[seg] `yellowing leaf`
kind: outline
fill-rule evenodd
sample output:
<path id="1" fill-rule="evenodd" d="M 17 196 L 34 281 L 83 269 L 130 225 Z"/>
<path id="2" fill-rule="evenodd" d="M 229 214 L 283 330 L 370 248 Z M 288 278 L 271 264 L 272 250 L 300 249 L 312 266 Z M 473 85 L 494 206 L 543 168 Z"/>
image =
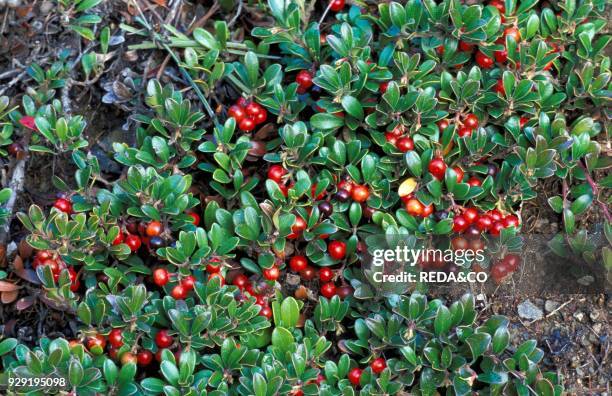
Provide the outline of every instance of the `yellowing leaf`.
<path id="1" fill-rule="evenodd" d="M 408 178 L 401 183 L 398 190 L 399 197 L 403 197 L 408 195 L 415 191 L 417 186 L 417 182 L 416 179 L 412 178 Z"/>

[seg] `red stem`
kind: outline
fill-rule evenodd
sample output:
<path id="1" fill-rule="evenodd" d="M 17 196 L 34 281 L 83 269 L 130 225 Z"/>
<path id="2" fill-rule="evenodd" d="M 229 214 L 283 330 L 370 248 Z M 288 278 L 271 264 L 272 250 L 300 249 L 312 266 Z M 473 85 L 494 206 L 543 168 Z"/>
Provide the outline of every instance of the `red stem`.
<path id="1" fill-rule="evenodd" d="M 583 171 L 584 171 L 586 180 L 588 184 L 589 184 L 593 191 L 594 198 L 602 211 L 606 220 L 609 224 L 612 220 L 607 205 L 599 200 L 599 185 L 594 181 L 585 165 L 579 160 L 578 164 Z"/>

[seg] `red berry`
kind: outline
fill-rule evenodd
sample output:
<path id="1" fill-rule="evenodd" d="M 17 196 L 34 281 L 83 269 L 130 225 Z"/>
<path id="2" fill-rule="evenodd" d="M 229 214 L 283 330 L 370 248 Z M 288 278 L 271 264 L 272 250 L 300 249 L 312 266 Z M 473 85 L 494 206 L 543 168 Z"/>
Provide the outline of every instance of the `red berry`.
<path id="1" fill-rule="evenodd" d="M 521 257 L 515 254 L 508 254 L 503 258 L 502 263 L 504 263 L 511 272 L 515 271 L 520 267 L 521 263 Z"/>
<path id="2" fill-rule="evenodd" d="M 259 103 L 251 102 L 245 106 L 245 111 L 248 116 L 253 117 L 257 116 L 257 115 L 263 111 L 264 111 L 263 107 L 258 104 Z"/>
<path id="3" fill-rule="evenodd" d="M 389 82 L 386 81 L 379 84 L 379 91 L 382 95 L 383 94 L 387 91 L 389 83 Z"/>
<path id="4" fill-rule="evenodd" d="M 340 260 L 344 258 L 346 253 L 346 243 L 345 243 L 341 241 L 331 241 L 328 246 L 328 252 L 331 257 L 335 260 Z"/>
<path id="5" fill-rule="evenodd" d="M 468 223 L 469 224 L 475 223 L 473 222 L 476 221 L 478 217 L 478 211 L 474 208 L 468 208 L 463 212 L 463 216 Z"/>
<path id="6" fill-rule="evenodd" d="M 296 76 L 296 80 L 295 80 L 298 84 L 299 86 L 305 89 L 311 88 L 313 84 L 312 77 L 313 79 L 312 73 L 306 70 L 301 70 Z"/>
<path id="7" fill-rule="evenodd" d="M 526 117 L 520 117 L 519 124 L 520 124 L 520 128 L 523 128 L 528 122 L 530 120 Z"/>
<path id="8" fill-rule="evenodd" d="M 495 283 L 499 284 L 503 282 L 504 278 L 508 275 L 508 268 L 503 262 L 499 262 L 495 264 L 494 264 L 491 269 L 491 276 L 495 282 Z"/>
<path id="9" fill-rule="evenodd" d="M 196 226 L 198 226 L 200 222 L 201 218 L 200 217 L 197 213 L 193 212 L 191 212 L 185 213 L 192 218 L 192 224 Z"/>
<path id="10" fill-rule="evenodd" d="M 137 364 L 144 367 L 147 366 L 152 362 L 153 356 L 152 352 L 148 350 L 141 350 L 137 355 Z"/>
<path id="11" fill-rule="evenodd" d="M 475 177 L 471 177 L 468 181 L 467 183 L 471 186 L 473 187 L 476 186 L 480 186 L 482 185 L 482 181 L 479 179 Z"/>
<path id="12" fill-rule="evenodd" d="M 469 224 L 468 222 L 463 215 L 458 215 L 453 218 L 453 231 L 457 233 L 459 233 L 463 232 L 467 228 Z"/>
<path id="13" fill-rule="evenodd" d="M 480 51 L 477 51 L 476 56 L 475 58 L 477 63 L 481 68 L 488 69 L 492 68 L 494 63 L 492 58 L 486 55 Z"/>
<path id="14" fill-rule="evenodd" d="M 300 276 L 301 276 L 303 280 L 308 281 L 313 280 L 316 274 L 315 271 L 312 267 L 308 266 L 306 268 L 300 272 Z"/>
<path id="15" fill-rule="evenodd" d="M 263 271 L 263 275 L 266 280 L 272 281 L 276 281 L 280 276 L 280 272 L 279 268 L 275 265 L 272 266 L 272 267 L 264 269 Z"/>
<path id="16" fill-rule="evenodd" d="M 334 275 L 332 270 L 330 268 L 324 267 L 319 270 L 319 277 L 322 282 L 329 282 L 333 279 Z"/>
<path id="17" fill-rule="evenodd" d="M 457 183 L 461 183 L 464 177 L 464 172 L 460 167 L 456 166 L 457 167 L 453 167 L 453 169 L 458 177 L 456 179 Z"/>
<path id="18" fill-rule="evenodd" d="M 397 136 L 391 132 L 387 132 L 386 131 L 385 136 L 386 141 L 390 143 L 395 146 L 397 144 L 397 140 L 398 140 Z"/>
<path id="19" fill-rule="evenodd" d="M 499 221 L 494 223 L 493 224 L 491 228 L 490 227 L 489 233 L 493 236 L 499 236 L 501 232 L 501 231 L 504 227 L 503 222 Z"/>
<path id="20" fill-rule="evenodd" d="M 490 216 L 486 215 L 480 215 L 476 221 L 476 225 L 477 227 L 481 232 L 489 230 L 493 224 L 493 222 Z"/>
<path id="21" fill-rule="evenodd" d="M 23 151 L 23 148 L 21 144 L 17 143 L 13 143 L 9 145 L 7 149 L 8 153 L 13 156 L 17 156 L 19 153 Z"/>
<path id="22" fill-rule="evenodd" d="M 125 241 L 132 253 L 137 252 L 140 247 L 142 243 L 141 239 L 138 235 L 130 234 L 126 237 Z"/>
<path id="23" fill-rule="evenodd" d="M 468 240 L 462 237 L 456 237 L 452 239 L 451 244 L 453 250 L 465 250 L 469 247 L 469 243 Z"/>
<path id="24" fill-rule="evenodd" d="M 344 8 L 345 4 L 345 0 L 332 0 L 331 2 L 330 9 L 335 12 L 341 11 Z"/>
<path id="25" fill-rule="evenodd" d="M 402 152 L 406 152 L 410 151 L 414 149 L 414 143 L 412 138 L 410 137 L 403 137 L 399 139 L 398 139 L 396 143 L 396 146 L 398 150 Z"/>
<path id="26" fill-rule="evenodd" d="M 242 274 L 237 274 L 239 275 L 235 276 L 232 282 L 233 285 L 236 286 L 241 290 L 242 290 L 246 287 L 249 282 L 248 278 L 246 275 Z"/>
<path id="27" fill-rule="evenodd" d="M 331 299 L 335 294 L 336 296 L 336 287 L 334 283 L 333 282 L 329 282 L 322 285 L 320 290 L 320 294 L 325 297 L 329 299 Z"/>
<path id="28" fill-rule="evenodd" d="M 263 108 L 262 108 L 260 113 L 259 113 L 253 117 L 255 124 L 258 125 L 264 123 L 267 119 L 267 111 Z"/>
<path id="29" fill-rule="evenodd" d="M 263 306 L 258 314 L 265 317 L 268 319 L 271 319 L 272 317 L 272 311 L 270 307 L 268 306 Z"/>
<path id="30" fill-rule="evenodd" d="M 473 48 L 474 48 L 474 44 L 468 43 L 461 40 L 460 39 L 458 47 L 461 51 L 468 52 L 472 52 Z"/>
<path id="31" fill-rule="evenodd" d="M 447 168 L 447 166 L 444 161 L 441 157 L 438 157 L 431 160 L 428 166 L 429 173 L 430 172 L 436 179 L 441 180 L 443 179 Z"/>
<path id="32" fill-rule="evenodd" d="M 159 268 L 153 271 L 153 280 L 156 285 L 160 287 L 162 287 L 166 285 L 169 281 L 169 274 L 167 270 L 163 268 Z"/>
<path id="33" fill-rule="evenodd" d="M 337 186 L 338 188 L 338 190 L 344 190 L 348 192 L 349 193 L 351 193 L 354 185 L 351 181 L 345 180 L 343 180 L 339 182 Z"/>
<path id="34" fill-rule="evenodd" d="M 440 46 L 436 47 L 436 52 L 439 56 L 443 56 L 445 51 L 444 45 L 438 45 Z"/>
<path id="35" fill-rule="evenodd" d="M 87 347 L 89 351 L 95 355 L 101 355 L 106 345 L 106 340 L 102 335 L 98 334 L 94 336 L 88 337 L 87 342 Z"/>
<path id="36" fill-rule="evenodd" d="M 458 136 L 463 138 L 464 137 L 468 137 L 472 135 L 473 129 L 466 126 L 463 126 L 459 128 L 458 132 Z"/>
<path id="37" fill-rule="evenodd" d="M 348 377 L 349 381 L 354 385 L 357 386 L 360 384 L 360 380 L 362 373 L 363 370 L 359 368 L 354 368 L 349 372 Z"/>
<path id="38" fill-rule="evenodd" d="M 299 255 L 291 258 L 289 263 L 291 270 L 295 272 L 299 272 L 303 270 L 307 267 L 308 263 L 308 262 L 305 256 Z"/>
<path id="39" fill-rule="evenodd" d="M 438 121 L 437 125 L 440 132 L 442 132 L 450 125 L 448 120 L 444 119 L 439 121 Z"/>
<path id="40" fill-rule="evenodd" d="M 509 215 L 503 218 L 503 224 L 505 228 L 512 227 L 518 228 L 519 224 L 519 220 L 517 216 L 511 215 Z"/>
<path id="41" fill-rule="evenodd" d="M 504 0 L 493 0 L 488 4 L 490 5 L 498 9 L 498 10 L 500 14 L 504 14 L 505 12 L 505 5 Z"/>
<path id="42" fill-rule="evenodd" d="M 273 165 L 269 167 L 268 174 L 267 173 L 268 178 L 275 181 L 279 184 L 282 180 L 282 178 L 287 172 L 282 166 L 278 165 Z"/>
<path id="43" fill-rule="evenodd" d="M 513 38 L 515 42 L 517 42 L 518 43 L 521 39 L 520 30 L 515 27 L 509 27 L 504 30 L 504 37 L 508 37 L 509 36 Z"/>
<path id="44" fill-rule="evenodd" d="M 288 239 L 297 239 L 300 234 L 307 228 L 307 224 L 305 220 L 301 217 L 296 215 L 295 223 L 294 224 L 291 229 L 292 233 L 287 236 Z"/>
<path id="45" fill-rule="evenodd" d="M 370 194 L 368 189 L 366 186 L 362 185 L 355 185 L 352 190 L 351 195 L 352 199 L 356 202 L 360 203 L 364 202 L 368 199 Z"/>
<path id="46" fill-rule="evenodd" d="M 163 228 L 162 224 L 158 221 L 152 221 L 147 225 L 146 230 L 146 235 L 150 237 L 157 236 L 161 234 Z"/>
<path id="47" fill-rule="evenodd" d="M 196 281 L 196 279 L 193 275 L 189 275 L 182 279 L 181 284 L 187 291 L 189 291 L 193 289 Z"/>
<path id="48" fill-rule="evenodd" d="M 489 210 L 488 214 L 494 222 L 501 221 L 503 217 L 500 211 L 496 209 L 494 209 L 490 211 Z"/>
<path id="49" fill-rule="evenodd" d="M 168 330 L 161 330 L 156 334 L 155 338 L 155 342 L 157 346 L 161 349 L 170 347 L 173 343 L 173 337 L 168 334 Z"/>
<path id="50" fill-rule="evenodd" d="M 188 291 L 182 284 L 177 284 L 171 291 L 171 295 L 174 299 L 179 300 L 181 300 L 187 297 Z"/>
<path id="51" fill-rule="evenodd" d="M 72 205 L 70 201 L 66 199 L 62 198 L 58 198 L 55 202 L 53 206 L 60 211 L 68 214 L 72 213 Z"/>
<path id="52" fill-rule="evenodd" d="M 255 127 L 255 122 L 253 118 L 249 117 L 245 117 L 244 119 L 240 121 L 239 125 L 239 129 L 245 132 L 249 132 L 253 130 Z"/>
<path id="53" fill-rule="evenodd" d="M 505 63 L 507 61 L 508 57 L 507 49 L 506 51 L 505 49 L 503 50 L 494 51 L 494 55 L 497 62 L 501 63 Z"/>
<path id="54" fill-rule="evenodd" d="M 222 267 L 222 264 L 217 260 L 211 260 L 211 262 L 207 264 L 206 269 L 207 272 L 210 273 L 219 273 Z M 215 263 L 220 263 L 216 265 L 212 263 L 214 262 Z"/>
<path id="55" fill-rule="evenodd" d="M 73 267 L 69 266 L 67 269 L 69 273 L 70 285 L 70 289 L 73 293 L 74 292 L 78 291 L 80 287 L 80 282 L 77 276 L 77 274 Z"/>
<path id="56" fill-rule="evenodd" d="M 406 202 L 405 208 L 408 213 L 409 214 L 413 216 L 420 216 L 423 214 L 424 206 L 418 199 L 414 198 L 410 199 Z"/>
<path id="57" fill-rule="evenodd" d="M 111 330 L 108 336 L 108 341 L 110 345 L 116 348 L 120 348 L 124 343 L 123 341 L 122 330 L 118 328 L 116 328 Z"/>
<path id="58" fill-rule="evenodd" d="M 495 92 L 496 92 L 503 96 L 505 95 L 505 90 L 504 86 L 503 81 L 502 79 L 499 79 L 496 84 L 494 88 Z"/>
<path id="59" fill-rule="evenodd" d="M 428 205 L 423 207 L 423 211 L 421 215 L 422 217 L 426 217 L 430 216 L 433 213 L 434 209 L 434 205 L 432 204 Z"/>
<path id="60" fill-rule="evenodd" d="M 473 114 L 468 114 L 465 118 L 463 122 L 463 125 L 467 126 L 473 129 L 477 128 L 479 125 L 479 120 L 477 116 Z"/>
<path id="61" fill-rule="evenodd" d="M 124 240 L 124 234 L 120 231 L 114 240 L 113 239 L 112 245 L 117 245 L 121 244 Z"/>
<path id="62" fill-rule="evenodd" d="M 240 124 L 241 121 L 245 118 L 246 114 L 244 108 L 243 108 L 238 105 L 232 105 L 228 110 L 228 116 L 235 119 L 236 124 Z"/>
<path id="63" fill-rule="evenodd" d="M 386 362 L 384 358 L 375 358 L 370 364 L 371 369 L 374 374 L 380 374 L 387 367 Z"/>

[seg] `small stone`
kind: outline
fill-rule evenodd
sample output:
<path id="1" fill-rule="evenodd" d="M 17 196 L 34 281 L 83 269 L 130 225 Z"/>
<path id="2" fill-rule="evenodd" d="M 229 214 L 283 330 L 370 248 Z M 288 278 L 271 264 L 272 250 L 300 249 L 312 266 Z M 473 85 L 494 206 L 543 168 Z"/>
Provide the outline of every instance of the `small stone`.
<path id="1" fill-rule="evenodd" d="M 560 306 L 560 305 L 558 302 L 550 300 L 546 300 L 545 305 L 545 311 L 549 313 L 552 312 Z"/>
<path id="2" fill-rule="evenodd" d="M 600 316 L 600 312 L 598 310 L 594 310 L 590 312 L 589 317 L 590 317 L 592 321 L 597 321 Z"/>
<path id="3" fill-rule="evenodd" d="M 584 318 L 584 313 L 578 311 L 573 314 L 573 317 L 579 321 L 580 322 L 582 322 Z"/>
<path id="4" fill-rule="evenodd" d="M 529 300 L 527 300 L 518 305 L 518 313 L 521 318 L 531 320 L 540 320 L 543 316 L 543 311 Z"/>
<path id="5" fill-rule="evenodd" d="M 599 336 L 601 335 L 602 325 L 602 323 L 597 323 L 592 326 L 594 332 Z"/>

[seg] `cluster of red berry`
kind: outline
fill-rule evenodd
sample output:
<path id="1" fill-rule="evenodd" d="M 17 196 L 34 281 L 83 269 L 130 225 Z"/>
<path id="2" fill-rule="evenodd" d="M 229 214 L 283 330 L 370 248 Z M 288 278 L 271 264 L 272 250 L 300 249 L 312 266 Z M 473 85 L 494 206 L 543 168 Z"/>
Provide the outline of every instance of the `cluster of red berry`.
<path id="1" fill-rule="evenodd" d="M 266 317 L 267 319 L 271 319 L 272 315 L 272 310 L 269 304 L 267 293 L 268 289 L 267 285 L 259 285 L 255 282 L 251 281 L 245 274 L 241 273 L 234 276 L 231 283 L 240 290 L 242 294 L 237 297 L 240 299 L 246 299 L 252 296 L 255 300 L 255 304 L 260 306 L 259 315 Z M 280 269 L 275 265 L 263 270 L 263 276 L 265 280 L 275 282 L 280 276 Z"/>
<path id="2" fill-rule="evenodd" d="M 414 150 L 414 143 L 413 139 L 409 136 L 404 134 L 405 129 L 403 125 L 398 125 L 391 131 L 385 133 L 385 137 L 387 142 L 391 143 L 399 151 L 404 153 L 410 151 Z"/>
<path id="3" fill-rule="evenodd" d="M 352 287 L 348 285 L 343 285 L 338 288 L 334 282 L 335 275 L 333 270 L 328 267 L 321 267 L 318 272 L 318 276 L 320 284 L 320 295 L 330 299 L 336 294 L 341 298 L 345 298 L 351 295 L 353 291 Z M 301 255 L 296 255 L 290 259 L 289 266 L 292 271 L 300 274 L 301 278 L 307 281 L 315 279 L 315 271 L 312 267 L 308 265 L 308 261 L 306 257 Z M 340 241 L 332 241 L 329 245 L 328 251 L 333 258 L 340 259 L 344 257 L 346 249 L 345 243 Z M 308 296 L 306 290 L 301 288 L 296 289 L 296 297 L 300 299 L 304 299 Z"/>
<path id="4" fill-rule="evenodd" d="M 502 259 L 498 261 L 493 264 L 490 270 L 490 274 L 493 279 L 497 284 L 501 284 L 507 276 L 514 272 L 519 268 L 521 264 L 521 259 L 519 255 L 513 254 L 506 254 Z"/>
<path id="5" fill-rule="evenodd" d="M 229 107 L 227 114 L 234 119 L 239 129 L 245 132 L 250 132 L 254 130 L 257 125 L 264 123 L 267 119 L 267 110 L 254 101 L 249 101 L 242 97 L 240 97 L 235 104 Z"/>
<path id="6" fill-rule="evenodd" d="M 123 351 L 119 356 L 120 350 L 124 345 L 123 329 L 113 328 L 106 337 L 100 334 L 90 335 L 86 340 L 86 348 L 94 355 L 100 355 L 104 353 L 104 349 L 108 346 L 108 354 L 112 359 L 120 361 L 124 365 L 128 363 L 132 363 L 137 364 L 142 367 L 148 366 L 153 360 L 153 354 L 150 350 L 142 348 L 135 354 L 131 351 Z M 166 348 L 173 344 L 173 339 L 168 334 L 168 330 L 160 330 L 157 334 L 155 338 L 156 345 L 160 348 L 156 355 L 158 362 L 161 362 L 161 352 L 163 348 Z M 81 343 L 77 340 L 72 340 L 71 346 Z"/>
<path id="7" fill-rule="evenodd" d="M 336 199 L 341 202 L 346 202 L 350 198 L 354 201 L 359 203 L 363 203 L 367 201 L 370 195 L 370 192 L 367 186 L 354 183 L 351 179 L 340 181 L 337 186 L 338 189 L 335 195 Z"/>
<path id="8" fill-rule="evenodd" d="M 387 366 L 386 362 L 384 358 L 380 357 L 381 358 L 375 358 L 370 364 L 370 368 L 373 374 L 377 375 L 383 372 Z M 351 384 L 355 386 L 359 386 L 360 384 L 361 377 L 363 373 L 363 369 L 357 367 L 350 370 L 347 377 Z"/>
<path id="9" fill-rule="evenodd" d="M 493 236 L 499 236 L 502 229 L 513 227 L 517 228 L 519 225 L 519 220 L 517 216 L 509 214 L 504 216 L 499 210 L 495 209 L 484 213 L 475 208 L 465 208 L 462 213 L 453 217 L 453 231 L 457 233 L 463 233 L 469 236 L 480 236 L 482 232 L 487 232 Z"/>
<path id="10" fill-rule="evenodd" d="M 464 116 L 462 121 L 460 122 L 460 126 L 457 132 L 459 137 L 469 137 L 473 132 L 479 125 L 479 120 L 477 116 L 473 114 L 469 113 Z M 437 124 L 440 132 L 445 131 L 450 124 L 449 120 L 444 119 L 437 122 Z"/>
<path id="11" fill-rule="evenodd" d="M 71 291 L 76 292 L 80 287 L 80 282 L 78 278 L 78 275 L 72 266 L 67 267 L 63 260 L 59 256 L 48 250 L 42 250 L 37 252 L 32 262 L 33 269 L 36 270 L 40 266 L 48 266 L 51 270 L 54 280 L 57 282 L 63 269 L 68 269 L 69 277 L 71 283 L 70 288 Z"/>

